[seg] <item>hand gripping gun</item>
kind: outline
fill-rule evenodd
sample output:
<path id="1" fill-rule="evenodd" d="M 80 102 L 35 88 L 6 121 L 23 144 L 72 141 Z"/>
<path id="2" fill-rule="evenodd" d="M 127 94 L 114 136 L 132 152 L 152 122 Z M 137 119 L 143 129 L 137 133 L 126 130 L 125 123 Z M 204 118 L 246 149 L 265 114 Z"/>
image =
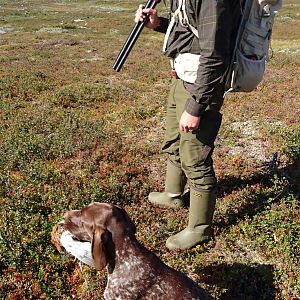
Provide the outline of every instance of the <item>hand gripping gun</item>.
<path id="1" fill-rule="evenodd" d="M 118 55 L 114 63 L 113 68 L 115 71 L 119 72 L 121 69 L 128 56 L 139 36 L 142 31 L 145 24 L 148 20 L 148 18 L 146 18 L 142 21 L 140 21 L 134 25 L 128 37 Z M 153 9 L 155 8 L 156 4 L 160 2 L 160 0 L 148 0 L 148 2 L 146 3 L 144 8 L 148 8 Z"/>

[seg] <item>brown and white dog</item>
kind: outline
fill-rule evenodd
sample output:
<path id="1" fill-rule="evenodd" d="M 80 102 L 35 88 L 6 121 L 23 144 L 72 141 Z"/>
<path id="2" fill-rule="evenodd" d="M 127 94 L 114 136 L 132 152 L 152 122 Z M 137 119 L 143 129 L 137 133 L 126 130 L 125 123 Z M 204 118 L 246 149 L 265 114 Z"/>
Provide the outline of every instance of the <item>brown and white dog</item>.
<path id="1" fill-rule="evenodd" d="M 196 299 L 210 299 L 208 295 L 193 281 L 184 274 L 169 267 L 165 264 L 153 253 L 140 244 L 135 237 L 136 228 L 134 224 L 128 216 L 124 209 L 111 204 L 94 202 L 81 210 L 76 210 L 65 213 L 63 226 L 65 230 L 69 231 L 75 239 L 82 241 L 90 241 L 93 260 L 94 265 L 96 269 L 101 270 L 107 266 L 108 276 L 107 285 L 104 294 L 104 299 L 122 300 L 143 299 L 183 300 Z"/>

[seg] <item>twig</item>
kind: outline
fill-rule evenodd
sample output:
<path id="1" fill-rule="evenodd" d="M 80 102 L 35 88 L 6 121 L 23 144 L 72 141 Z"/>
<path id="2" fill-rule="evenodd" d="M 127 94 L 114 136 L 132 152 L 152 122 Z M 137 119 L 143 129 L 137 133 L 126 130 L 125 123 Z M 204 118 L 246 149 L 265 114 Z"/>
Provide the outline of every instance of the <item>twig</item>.
<path id="1" fill-rule="evenodd" d="M 83 277 L 87 290 L 89 287 L 89 286 L 87 278 L 84 273 L 83 268 L 83 267 L 82 263 L 79 259 L 78 262 L 82 276 Z"/>

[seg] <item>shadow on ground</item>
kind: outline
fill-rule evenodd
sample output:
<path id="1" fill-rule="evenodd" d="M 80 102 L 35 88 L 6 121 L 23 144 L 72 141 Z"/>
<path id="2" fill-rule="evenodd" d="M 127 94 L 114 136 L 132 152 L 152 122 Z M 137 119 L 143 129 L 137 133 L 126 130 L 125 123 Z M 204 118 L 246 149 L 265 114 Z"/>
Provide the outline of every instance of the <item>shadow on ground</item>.
<path id="1" fill-rule="evenodd" d="M 270 300 L 275 299 L 275 287 L 273 283 L 273 267 L 270 265 L 258 264 L 248 265 L 237 263 L 231 264 L 233 265 L 223 264 L 208 266 L 200 270 L 196 270 L 196 273 L 199 273 L 201 277 L 201 282 L 211 286 L 217 286 L 223 293 L 213 299 L 232 300 Z M 215 295 L 211 294 L 212 298 Z"/>
<path id="2" fill-rule="evenodd" d="M 218 228 L 227 228 L 237 223 L 247 217 L 252 217 L 268 209 L 271 203 L 277 203 L 288 194 L 299 195 L 300 190 L 299 183 L 300 174 L 299 169 L 299 162 L 296 162 L 288 166 L 280 169 L 276 168 L 264 173 L 258 173 L 248 178 L 226 177 L 219 181 L 218 198 L 220 199 L 236 191 L 241 191 L 246 187 L 248 191 L 250 187 L 259 185 L 259 188 L 253 189 L 252 194 L 246 198 L 241 195 L 241 199 L 233 208 L 228 210 L 225 216 L 220 216 L 215 222 L 215 226 Z M 281 183 L 279 184 L 274 182 L 275 175 Z M 274 186 L 278 184 L 278 188 Z"/>

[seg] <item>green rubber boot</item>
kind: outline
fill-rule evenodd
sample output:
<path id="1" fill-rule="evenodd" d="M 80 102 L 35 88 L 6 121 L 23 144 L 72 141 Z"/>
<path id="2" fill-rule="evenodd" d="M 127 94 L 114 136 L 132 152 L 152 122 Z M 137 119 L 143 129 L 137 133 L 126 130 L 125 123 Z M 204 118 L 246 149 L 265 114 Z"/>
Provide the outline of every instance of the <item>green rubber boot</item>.
<path id="1" fill-rule="evenodd" d="M 211 226 L 215 207 L 216 199 L 216 192 L 199 192 L 191 189 L 190 199 L 189 218 L 188 225 L 185 229 L 174 235 L 168 238 L 166 242 L 166 247 L 171 250 L 176 249 L 182 250 L 191 248 L 201 243 L 206 242 L 211 239 L 212 233 Z"/>
<path id="2" fill-rule="evenodd" d="M 159 207 L 172 208 L 179 208 L 185 206 L 182 196 L 187 179 L 183 171 L 172 163 L 173 162 L 168 161 L 167 166 L 166 178 L 165 183 L 165 192 L 151 192 L 148 197 L 149 201 L 154 205 Z"/>

